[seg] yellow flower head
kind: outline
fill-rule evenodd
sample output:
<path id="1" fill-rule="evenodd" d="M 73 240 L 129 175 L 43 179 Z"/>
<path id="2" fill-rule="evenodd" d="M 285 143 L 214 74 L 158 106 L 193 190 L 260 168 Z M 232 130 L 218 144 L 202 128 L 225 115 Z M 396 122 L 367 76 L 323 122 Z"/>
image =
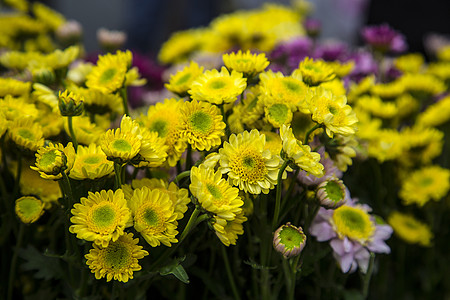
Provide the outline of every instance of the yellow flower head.
<path id="1" fill-rule="evenodd" d="M 218 217 L 215 218 L 215 222 L 213 226 L 216 235 L 225 246 L 235 245 L 238 238 L 238 235 L 242 235 L 244 232 L 242 224 L 247 220 L 247 216 L 246 218 L 243 211 L 232 220 L 228 221 L 225 219 Z"/>
<path id="2" fill-rule="evenodd" d="M 39 148 L 36 154 L 36 162 L 35 166 L 31 166 L 31 169 L 38 171 L 41 177 L 45 179 L 51 179 L 56 180 L 62 178 L 61 172 L 66 172 L 64 173 L 69 174 L 73 166 L 75 159 L 75 151 L 71 142 L 65 147 L 61 143 L 55 144 L 51 143 L 47 146 Z"/>
<path id="3" fill-rule="evenodd" d="M 370 136 L 368 146 L 368 152 L 369 156 L 374 157 L 380 162 L 396 159 L 403 155 L 405 150 L 406 146 L 402 137 L 397 130 L 389 129 L 378 129 Z"/>
<path id="4" fill-rule="evenodd" d="M 346 104 L 347 100 L 345 96 L 336 96 L 327 90 L 318 87 L 315 94 L 311 99 L 310 106 L 310 110 L 312 114 L 312 119 L 317 123 L 325 125 L 326 132 L 329 137 L 333 137 L 333 133 L 338 133 L 346 136 L 355 134 L 358 120 L 354 112 L 350 106 Z"/>
<path id="5" fill-rule="evenodd" d="M 269 131 L 261 131 L 261 133 L 265 135 L 266 141 L 265 145 L 265 149 L 269 149 L 273 155 L 280 155 L 282 148 L 282 141 L 279 134 Z"/>
<path id="6" fill-rule="evenodd" d="M 120 236 L 124 234 L 124 229 L 127 222 L 130 217 L 130 211 L 127 206 L 123 191 L 119 189 L 114 192 L 111 190 L 93 193 L 89 192 L 88 197 L 82 197 L 79 203 L 75 203 L 71 210 L 72 216 L 70 220 L 72 224 L 69 229 L 71 233 L 76 234 L 78 239 L 83 239 L 87 241 L 92 241 L 99 246 L 103 247 L 107 247 L 110 242 L 114 242 L 118 240 Z"/>
<path id="7" fill-rule="evenodd" d="M 104 114 L 109 112 L 113 112 L 119 114 L 119 115 L 123 114 L 123 109 L 122 98 L 118 94 L 110 93 L 105 93 L 100 90 L 96 89 L 79 89 L 79 93 L 84 96 L 84 102 L 85 110 L 92 113 L 97 114 Z"/>
<path id="8" fill-rule="evenodd" d="M 180 137 L 181 135 L 179 128 L 182 116 L 180 109 L 183 105 L 183 102 L 172 98 L 173 99 L 165 99 L 163 103 L 157 103 L 156 105 L 150 106 L 146 117 L 141 118 L 141 120 L 144 124 L 146 128 L 153 132 L 157 132 L 159 137 L 164 139 L 165 143 L 168 147 L 167 152 L 168 155 L 167 162 L 170 166 L 175 166 L 186 148 L 186 142 Z"/>
<path id="9" fill-rule="evenodd" d="M 450 170 L 442 168 L 438 166 L 427 166 L 413 172 L 403 181 L 399 195 L 402 199 L 404 204 L 409 205 L 414 203 L 421 207 L 431 200 L 438 201 L 442 199 L 448 192 L 450 188 Z"/>
<path id="10" fill-rule="evenodd" d="M 371 220 L 370 216 L 362 207 L 358 206 L 353 207 L 353 206 L 344 205 L 339 207 L 333 211 L 333 215 L 331 219 L 331 223 L 335 231 L 342 240 L 345 237 L 358 242 L 363 245 L 366 245 L 372 239 L 375 232 L 375 226 L 374 221 Z"/>
<path id="11" fill-rule="evenodd" d="M 179 63 L 185 61 L 190 55 L 196 51 L 200 50 L 203 42 L 203 36 L 205 32 L 205 29 L 191 29 L 189 30 L 178 31 L 172 34 L 170 38 L 163 44 L 158 55 L 158 60 L 165 64 Z"/>
<path id="12" fill-rule="evenodd" d="M 26 82 L 20 81 L 16 79 L 10 78 L 0 78 L 0 97 L 5 97 L 6 95 L 17 96 L 24 96 L 29 94 L 31 86 L 31 82 Z"/>
<path id="13" fill-rule="evenodd" d="M 66 89 L 63 93 L 59 92 L 59 100 L 58 105 L 62 116 L 79 116 L 83 113 L 84 105 L 84 97 L 74 93 L 67 90 Z"/>
<path id="14" fill-rule="evenodd" d="M 167 153 L 168 147 L 165 143 L 164 139 L 159 137 L 157 132 L 152 132 L 144 127 L 140 127 L 140 131 L 139 133 L 142 137 L 141 141 L 141 145 L 139 153 L 139 162 L 135 162 L 135 166 L 140 167 L 159 167 L 165 162 L 168 155 Z"/>
<path id="15" fill-rule="evenodd" d="M 322 60 L 315 60 L 312 58 L 307 57 L 302 61 L 301 61 L 298 68 L 302 76 L 305 83 L 310 86 L 316 86 L 324 82 L 332 80 L 337 75 L 334 73 L 334 69 Z"/>
<path id="16" fill-rule="evenodd" d="M 219 169 L 223 174 L 227 174 L 229 182 L 243 190 L 252 194 L 259 194 L 262 192 L 266 194 L 272 189 L 277 182 L 277 177 L 280 164 L 280 160 L 279 156 L 274 155 L 267 149 L 265 149 L 265 136 L 254 129 L 250 132 L 246 131 L 237 135 L 233 134 L 230 137 L 228 142 L 224 142 L 223 147 L 219 150 L 220 158 L 220 165 Z"/>
<path id="17" fill-rule="evenodd" d="M 404 93 L 405 91 L 405 86 L 401 80 L 396 80 L 391 82 L 385 83 L 378 83 L 373 85 L 371 89 L 371 93 L 375 96 L 377 96 L 385 100 L 392 100 L 398 97 Z"/>
<path id="18" fill-rule="evenodd" d="M 387 221 L 397 235 L 402 239 L 408 243 L 413 244 L 418 244 L 424 246 L 431 246 L 431 241 L 433 237 L 433 233 L 431 231 L 429 226 L 423 223 L 410 215 L 398 212 L 394 212 L 388 217 Z"/>
<path id="19" fill-rule="evenodd" d="M 196 197 L 203 208 L 223 219 L 230 221 L 234 219 L 242 210 L 241 208 L 244 203 L 239 196 L 239 189 L 230 186 L 230 185 L 222 176 L 221 172 L 204 166 L 202 163 L 199 167 L 193 167 L 191 170 L 191 183 L 189 187 L 192 194 Z"/>
<path id="20" fill-rule="evenodd" d="M 133 195 L 129 201 L 129 206 L 132 212 L 134 224 L 134 228 L 140 233 L 149 244 L 153 247 L 159 246 L 161 243 L 169 247 L 170 247 L 172 243 L 176 243 L 179 241 L 175 238 L 178 233 L 177 228 L 177 215 L 174 210 L 174 206 L 168 195 L 157 189 L 152 190 L 145 186 L 135 190 Z"/>
<path id="21" fill-rule="evenodd" d="M 58 136 L 61 132 L 64 126 L 64 118 L 59 112 L 51 111 L 49 107 L 41 106 L 40 107 L 39 114 L 36 120 L 41 126 L 44 138 L 46 138 Z"/>
<path id="22" fill-rule="evenodd" d="M 325 62 L 325 64 L 332 68 L 337 78 L 342 78 L 350 74 L 354 68 L 355 64 L 355 62 L 351 60 L 350 60 L 346 62 L 335 61 L 331 61 Z"/>
<path id="23" fill-rule="evenodd" d="M 447 84 L 447 87 L 450 80 L 450 62 L 438 62 L 434 63 L 430 63 L 427 68 L 426 71 L 427 74 L 430 74 L 438 78 L 443 81 Z"/>
<path id="24" fill-rule="evenodd" d="M 34 119 L 38 116 L 39 112 L 35 105 L 27 101 L 23 98 L 15 98 L 7 94 L 4 99 L 0 100 L 0 111 L 7 120 L 12 121 L 18 118 L 19 115 L 21 119 Z"/>
<path id="25" fill-rule="evenodd" d="M 406 54 L 399 57 L 394 60 L 394 66 L 398 69 L 404 73 L 419 73 L 421 70 L 425 61 L 425 60 L 422 54 L 418 53 L 408 53 L 410 54 Z"/>
<path id="26" fill-rule="evenodd" d="M 148 255 L 148 252 L 142 249 L 142 246 L 137 245 L 139 241 L 139 238 L 133 239 L 133 233 L 125 233 L 112 243 L 111 241 L 107 247 L 101 247 L 95 244 L 94 243 L 93 247 L 85 257 L 87 259 L 86 263 L 94 274 L 96 279 L 100 279 L 106 277 L 107 283 L 113 279 L 122 282 L 128 282 L 129 279 L 133 279 L 133 272 L 141 270 L 143 268 L 138 264 L 138 260 L 143 258 Z"/>
<path id="27" fill-rule="evenodd" d="M 212 148 L 221 144 L 221 137 L 225 134 L 224 130 L 226 126 L 222 120 L 223 118 L 217 106 L 210 104 L 207 102 L 199 102 L 195 100 L 191 102 L 185 102 L 180 109 L 181 115 L 181 120 L 179 129 L 181 138 L 186 139 L 189 144 L 191 144 L 193 149 L 197 149 L 201 151 L 205 150 L 208 151 Z"/>
<path id="28" fill-rule="evenodd" d="M 45 5 L 39 2 L 34 2 L 32 6 L 32 10 L 37 19 L 41 21 L 48 26 L 51 30 L 55 30 L 64 23 L 66 22 L 64 16 Z"/>
<path id="29" fill-rule="evenodd" d="M 41 126 L 37 123 L 28 118 L 20 118 L 10 123 L 8 132 L 11 139 L 18 147 L 29 150 L 33 152 L 37 150 L 40 147 L 44 145 L 44 141 L 43 134 Z"/>
<path id="30" fill-rule="evenodd" d="M 419 99 L 423 99 L 425 100 L 429 98 L 440 94 L 446 91 L 446 86 L 443 81 L 429 74 L 408 74 L 410 73 L 404 75 L 399 79 L 404 86 L 406 91 L 414 97 Z"/>
<path id="31" fill-rule="evenodd" d="M 59 69 L 67 67 L 79 56 L 80 52 L 80 46 L 71 46 L 63 50 L 57 49 L 50 53 L 44 56 L 42 60 L 37 64 L 41 63 L 44 68 L 55 69 Z"/>
<path id="32" fill-rule="evenodd" d="M 32 196 L 25 196 L 20 198 L 15 201 L 15 210 L 16 214 L 22 222 L 27 224 L 36 222 L 44 212 L 44 203 L 40 200 Z"/>
<path id="33" fill-rule="evenodd" d="M 225 54 L 222 56 L 225 66 L 230 70 L 234 70 L 238 72 L 243 73 L 246 78 L 252 77 L 259 73 L 263 72 L 265 68 L 270 64 L 266 57 L 264 53 L 256 54 L 252 54 L 249 50 L 243 53 L 240 49 L 237 53 L 233 52 L 229 54 Z"/>
<path id="34" fill-rule="evenodd" d="M 417 119 L 417 124 L 420 126 L 431 127 L 435 127 L 448 122 L 450 119 L 450 96 L 446 96 L 435 103 L 429 106 L 421 113 L 419 115 Z"/>
<path id="35" fill-rule="evenodd" d="M 72 119 L 73 125 L 73 129 L 76 137 L 79 144 L 89 145 L 93 143 L 97 143 L 101 136 L 102 136 L 106 130 L 101 127 L 99 127 L 97 123 L 91 123 L 89 116 L 80 116 Z M 64 128 L 67 134 L 69 133 L 68 122 L 64 122 Z"/>
<path id="36" fill-rule="evenodd" d="M 407 151 L 406 155 L 401 155 L 401 162 L 407 166 L 415 163 L 424 164 L 430 163 L 433 159 L 441 154 L 444 141 L 444 133 L 434 128 L 422 128 L 415 126 L 417 127 L 406 128 L 400 132 L 403 142 Z"/>
<path id="37" fill-rule="evenodd" d="M 307 172 L 312 174 L 317 177 L 322 177 L 323 175 L 324 166 L 320 162 L 320 154 L 316 152 L 312 152 L 310 147 L 307 145 L 303 145 L 302 142 L 296 139 L 292 132 L 292 129 L 288 126 L 283 125 L 280 129 L 280 134 L 282 142 L 283 150 L 284 154 L 282 155 L 293 162 L 296 166 Z"/>
<path id="38" fill-rule="evenodd" d="M 123 52 L 119 50 L 114 54 L 107 54 L 99 57 L 96 66 L 94 66 L 91 72 L 86 76 L 86 86 L 90 88 L 97 89 L 105 93 L 112 93 L 124 86 L 126 73 L 131 64 L 132 59 L 132 55 L 130 51 Z"/>
<path id="39" fill-rule="evenodd" d="M 445 61 L 450 62 L 450 45 L 446 45 L 442 47 L 437 51 L 437 58 L 441 61 Z"/>
<path id="40" fill-rule="evenodd" d="M 349 103 L 355 103 L 360 96 L 368 94 L 371 90 L 371 89 L 375 84 L 375 77 L 374 75 L 370 75 L 360 80 L 358 83 L 350 82 L 349 90 L 348 95 L 348 99 Z"/>
<path id="41" fill-rule="evenodd" d="M 184 97 L 188 95 L 188 90 L 190 90 L 193 82 L 203 73 L 204 68 L 199 66 L 195 61 L 191 61 L 189 65 L 186 65 L 183 69 L 179 71 L 174 75 L 170 75 L 169 83 L 165 84 L 165 87 L 170 91 L 180 96 L 180 97 Z"/>
<path id="42" fill-rule="evenodd" d="M 385 118 L 387 119 L 395 117 L 398 113 L 398 108 L 395 102 L 390 102 L 384 101 L 380 98 L 375 96 L 362 96 L 358 101 L 356 106 L 361 109 L 370 112 L 374 116 L 381 118 Z"/>
<path id="43" fill-rule="evenodd" d="M 214 104 L 233 103 L 237 98 L 245 89 L 247 85 L 246 78 L 243 78 L 243 74 L 235 71 L 230 72 L 223 66 L 220 72 L 215 69 L 206 71 L 203 75 L 198 76 L 196 80 L 192 83 L 190 91 L 188 91 L 192 99 L 200 101 L 207 101 Z"/>
<path id="44" fill-rule="evenodd" d="M 114 169 L 113 163 L 112 161 L 108 161 L 106 156 L 101 149 L 101 147 L 91 143 L 88 147 L 78 146 L 75 161 L 69 177 L 78 180 L 90 179 L 91 180 L 99 179 L 112 173 Z"/>

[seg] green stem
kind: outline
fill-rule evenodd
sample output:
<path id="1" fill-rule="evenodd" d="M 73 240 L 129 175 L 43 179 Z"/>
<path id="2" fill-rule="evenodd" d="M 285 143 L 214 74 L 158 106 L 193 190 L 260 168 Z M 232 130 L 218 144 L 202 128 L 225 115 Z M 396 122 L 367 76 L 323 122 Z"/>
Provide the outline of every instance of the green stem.
<path id="1" fill-rule="evenodd" d="M 308 214 L 307 219 L 305 223 L 304 230 L 305 234 L 307 233 L 311 224 L 313 220 L 317 214 L 319 209 L 320 209 L 320 204 L 319 204 L 315 202 L 314 205 L 315 205 L 311 214 Z"/>
<path id="2" fill-rule="evenodd" d="M 180 243 L 185 239 L 187 235 L 191 230 L 197 223 L 197 218 L 200 212 L 200 209 L 197 207 L 195 207 L 194 211 L 193 211 L 187 224 L 180 236 L 179 243 Z"/>
<path id="3" fill-rule="evenodd" d="M 15 200 L 18 197 L 19 193 L 20 181 L 22 169 L 22 154 L 20 151 L 18 152 L 17 163 L 16 177 L 15 179 L 13 193 L 12 195 Z"/>
<path id="4" fill-rule="evenodd" d="M 7 300 L 12 300 L 13 292 L 13 288 L 15 277 L 16 267 L 18 256 L 18 252 L 21 247 L 25 230 L 25 224 L 21 223 L 19 228 L 19 232 L 17 241 L 13 256 L 11 262 L 9 275 L 8 288 Z"/>
<path id="5" fill-rule="evenodd" d="M 288 296 L 290 293 L 292 283 L 291 278 L 291 268 L 289 267 L 288 260 L 283 257 L 282 260 L 283 273 L 284 273 L 285 280 L 287 292 Z"/>
<path id="6" fill-rule="evenodd" d="M 225 129 L 225 133 L 227 138 L 227 140 L 231 133 L 231 132 L 227 119 L 226 112 L 225 114 L 224 105 L 225 105 L 224 103 L 219 105 L 221 113 L 223 117 L 223 122 L 224 122 L 226 126 Z"/>
<path id="7" fill-rule="evenodd" d="M 75 151 L 77 151 L 78 145 L 77 141 L 73 128 L 72 116 L 68 116 L 68 127 L 71 139 L 73 143 L 73 145 L 75 149 Z"/>
<path id="8" fill-rule="evenodd" d="M 371 278 L 373 270 L 375 255 L 373 252 L 370 252 L 370 257 L 369 264 L 367 272 L 364 277 L 363 286 L 363 291 L 362 291 L 364 299 L 367 299 L 369 288 Z"/>
<path id="9" fill-rule="evenodd" d="M 314 131 L 322 126 L 321 124 L 317 124 L 311 128 L 306 134 L 305 136 L 304 143 L 306 146 L 308 143 L 309 137 L 312 132 L 314 132 Z"/>
<path id="10" fill-rule="evenodd" d="M 285 170 L 289 163 L 289 162 L 290 161 L 286 160 L 281 167 L 278 174 L 277 182 L 276 199 L 274 213 L 272 225 L 272 229 L 274 230 L 278 224 L 278 220 L 279 216 L 281 201 L 282 179 L 282 176 Z"/>
<path id="11" fill-rule="evenodd" d="M 65 184 L 66 188 L 66 195 L 68 199 L 69 203 L 69 209 L 73 206 L 74 202 L 74 197 L 72 191 L 70 180 L 67 175 L 67 173 L 63 171 L 64 172 L 61 172 L 64 184 Z"/>
<path id="12" fill-rule="evenodd" d="M 180 180 L 186 177 L 190 176 L 190 172 L 192 171 L 188 170 L 183 172 L 182 172 L 177 175 L 174 180 L 174 182 L 178 185 Z"/>
<path id="13" fill-rule="evenodd" d="M 122 185 L 122 166 L 120 163 L 114 162 L 115 180 L 114 188 L 115 190 L 119 189 Z"/>
<path id="14" fill-rule="evenodd" d="M 233 293 L 234 299 L 240 300 L 241 299 L 234 280 L 233 274 L 231 268 L 226 250 L 224 245 L 222 243 L 221 248 L 221 250 L 225 266 L 228 279 Z"/>
<path id="15" fill-rule="evenodd" d="M 189 143 L 187 146 L 186 163 L 185 167 L 185 171 L 189 171 L 191 169 L 192 161 L 192 147 Z"/>
<path id="16" fill-rule="evenodd" d="M 124 113 L 125 115 L 129 116 L 128 100 L 127 91 L 126 87 L 123 87 L 119 90 L 123 105 Z"/>

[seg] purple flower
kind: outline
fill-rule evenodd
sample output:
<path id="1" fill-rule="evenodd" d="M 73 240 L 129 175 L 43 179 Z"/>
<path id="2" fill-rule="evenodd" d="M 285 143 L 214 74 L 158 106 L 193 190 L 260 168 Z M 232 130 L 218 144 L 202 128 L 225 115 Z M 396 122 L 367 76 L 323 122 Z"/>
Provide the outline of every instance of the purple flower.
<path id="1" fill-rule="evenodd" d="M 326 42 L 320 45 L 318 45 L 314 52 L 313 57 L 316 58 L 320 58 L 326 61 L 337 61 L 335 60 L 344 61 L 348 56 L 348 48 L 347 44 L 337 41 L 329 41 L 331 42 Z"/>
<path id="2" fill-rule="evenodd" d="M 373 57 L 369 52 L 363 51 L 358 51 L 353 54 L 350 58 L 355 62 L 354 68 L 350 75 L 350 79 L 356 82 L 358 82 L 363 78 L 371 74 L 377 74 L 378 70 L 377 64 Z"/>
<path id="3" fill-rule="evenodd" d="M 318 36 L 320 34 L 322 26 L 320 21 L 317 19 L 311 18 L 309 18 L 305 20 L 303 24 L 308 36 L 314 38 Z"/>
<path id="4" fill-rule="evenodd" d="M 370 26 L 363 28 L 361 33 L 364 41 L 375 49 L 382 52 L 391 52 L 398 53 L 406 50 L 407 46 L 405 39 L 403 35 L 394 30 L 386 24 Z"/>
<path id="5" fill-rule="evenodd" d="M 301 61 L 306 57 L 311 55 L 312 48 L 313 44 L 309 38 L 305 37 L 297 38 L 278 45 L 269 55 L 269 60 L 273 63 L 268 67 L 272 67 L 272 64 L 277 65 L 286 66 L 286 69 L 284 73 L 289 73 L 293 70 L 297 68 L 300 61 Z"/>

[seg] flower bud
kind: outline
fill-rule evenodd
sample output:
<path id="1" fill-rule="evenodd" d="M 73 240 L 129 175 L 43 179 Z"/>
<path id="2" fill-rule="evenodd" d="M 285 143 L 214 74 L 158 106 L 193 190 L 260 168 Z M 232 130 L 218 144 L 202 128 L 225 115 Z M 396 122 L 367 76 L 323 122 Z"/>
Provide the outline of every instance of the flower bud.
<path id="1" fill-rule="evenodd" d="M 346 197 L 345 186 L 342 181 L 336 178 L 332 178 L 324 182 L 319 185 L 316 192 L 316 196 L 322 206 L 329 209 L 334 209 L 339 207 L 346 203 Z"/>
<path id="2" fill-rule="evenodd" d="M 16 214 L 22 222 L 27 224 L 36 222 L 44 212 L 44 203 L 40 200 L 32 196 L 25 196 L 20 198 L 15 201 L 15 210 Z"/>
<path id="3" fill-rule="evenodd" d="M 69 93 L 66 89 L 63 93 L 59 92 L 59 101 L 58 103 L 60 111 L 62 116 L 78 116 L 82 114 L 83 112 L 84 106 L 83 101 L 84 103 L 84 98 L 81 96 L 77 95 L 72 92 Z"/>
<path id="4" fill-rule="evenodd" d="M 306 243 L 306 236 L 303 232 L 302 228 L 293 226 L 289 221 L 286 225 L 283 225 L 275 231 L 273 240 L 273 244 L 276 251 L 280 252 L 284 257 L 286 259 L 299 255 L 303 249 Z"/>

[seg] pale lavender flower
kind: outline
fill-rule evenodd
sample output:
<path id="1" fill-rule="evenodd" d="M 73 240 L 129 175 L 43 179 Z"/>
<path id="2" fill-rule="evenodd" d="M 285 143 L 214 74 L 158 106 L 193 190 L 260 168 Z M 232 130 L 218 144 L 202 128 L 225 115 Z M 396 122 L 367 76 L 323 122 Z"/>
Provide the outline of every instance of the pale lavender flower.
<path id="1" fill-rule="evenodd" d="M 322 147 L 317 151 L 321 156 L 320 162 L 324 167 L 324 175 L 320 178 L 306 172 L 302 170 L 299 172 L 298 178 L 304 185 L 311 186 L 316 186 L 322 183 L 331 178 L 341 178 L 343 174 L 337 167 L 334 162 L 325 152 L 324 147 Z"/>
<path id="2" fill-rule="evenodd" d="M 392 52 L 397 53 L 405 51 L 407 49 L 407 45 L 404 36 L 386 24 L 381 24 L 383 25 L 368 26 L 364 28 L 361 33 L 363 38 L 365 42 L 375 49 L 382 52 Z"/>
<path id="3" fill-rule="evenodd" d="M 373 57 L 369 52 L 363 51 L 358 51 L 353 54 L 350 58 L 355 62 L 354 67 L 350 75 L 350 79 L 356 82 L 359 82 L 363 78 L 371 74 L 378 74 L 378 67 L 376 62 Z"/>

